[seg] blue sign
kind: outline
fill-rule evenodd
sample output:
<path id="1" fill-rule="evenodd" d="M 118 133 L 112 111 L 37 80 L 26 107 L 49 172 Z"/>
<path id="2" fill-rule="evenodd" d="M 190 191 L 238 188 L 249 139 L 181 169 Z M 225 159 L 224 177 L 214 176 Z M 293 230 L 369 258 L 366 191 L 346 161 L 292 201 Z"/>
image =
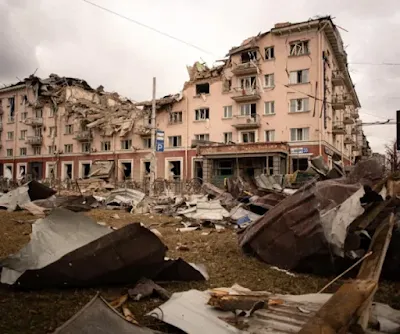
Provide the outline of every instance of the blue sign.
<path id="1" fill-rule="evenodd" d="M 164 135 L 165 135 L 164 131 L 158 130 L 156 132 L 156 152 L 164 152 Z"/>

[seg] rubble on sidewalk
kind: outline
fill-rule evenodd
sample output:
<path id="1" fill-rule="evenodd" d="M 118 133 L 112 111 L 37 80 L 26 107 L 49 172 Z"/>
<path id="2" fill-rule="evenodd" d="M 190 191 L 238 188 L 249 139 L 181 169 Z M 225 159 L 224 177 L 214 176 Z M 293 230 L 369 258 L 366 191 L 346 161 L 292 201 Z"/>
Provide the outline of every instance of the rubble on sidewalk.
<path id="1" fill-rule="evenodd" d="M 115 190 L 111 191 L 110 195 L 106 198 L 105 203 L 108 208 L 117 208 L 117 209 L 126 207 L 135 208 L 145 197 L 145 193 L 141 192 L 137 190 L 125 188 L 120 188 Z"/>
<path id="2" fill-rule="evenodd" d="M 133 223 L 116 230 L 98 224 L 86 216 L 60 208 L 55 208 L 47 218 L 40 219 L 32 225 L 31 241 L 16 254 L 10 256 L 0 261 L 0 267 L 3 267 L 0 282 L 22 288 L 35 288 L 93 286 L 104 284 L 133 283 L 143 277 L 151 279 L 184 281 L 195 280 L 204 280 L 208 277 L 203 267 L 189 264 L 181 259 L 165 259 L 167 248 L 155 234 L 139 224 Z"/>

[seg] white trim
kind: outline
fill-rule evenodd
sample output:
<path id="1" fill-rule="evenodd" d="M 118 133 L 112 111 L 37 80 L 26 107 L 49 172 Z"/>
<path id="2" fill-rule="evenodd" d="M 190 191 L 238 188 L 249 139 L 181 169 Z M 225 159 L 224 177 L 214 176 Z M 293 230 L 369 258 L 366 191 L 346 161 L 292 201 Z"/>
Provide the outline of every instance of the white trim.
<path id="1" fill-rule="evenodd" d="M 151 162 L 151 159 L 149 158 L 141 158 L 140 161 L 140 170 L 139 181 L 142 182 L 144 178 L 145 174 L 145 162 Z"/>
<path id="2" fill-rule="evenodd" d="M 192 179 L 195 178 L 195 161 L 203 162 L 203 159 L 198 157 L 199 156 L 193 156 L 191 159 L 191 167 L 192 165 L 191 172 L 191 177 Z"/>
<path id="3" fill-rule="evenodd" d="M 90 164 L 91 167 L 92 165 L 92 160 L 81 160 L 78 162 L 79 164 L 78 177 L 82 179 L 84 177 L 82 172 L 83 164 Z"/>
<path id="4" fill-rule="evenodd" d="M 26 162 L 24 163 L 17 163 L 17 175 L 16 173 L 17 178 L 19 177 L 20 169 L 20 167 L 24 166 L 25 168 L 25 177 L 28 173 L 28 163 Z"/>
<path id="5" fill-rule="evenodd" d="M 134 172 L 134 159 L 118 159 L 118 174 L 117 176 L 118 180 L 122 180 L 124 174 L 122 168 L 122 163 L 131 163 L 131 177 L 133 180 Z"/>
<path id="6" fill-rule="evenodd" d="M 255 139 L 254 143 L 257 143 L 259 141 L 258 130 L 242 130 L 238 131 L 239 136 L 238 141 L 240 143 L 245 143 L 242 140 L 242 134 L 245 133 L 251 132 L 255 132 Z"/>
<path id="7" fill-rule="evenodd" d="M 12 163 L 4 163 L 3 168 L 3 176 L 5 175 L 5 171 L 7 167 L 11 167 L 12 176 L 13 178 L 11 179 L 14 179 L 14 164 Z"/>
<path id="8" fill-rule="evenodd" d="M 67 164 L 71 164 L 72 166 L 72 175 L 71 179 L 74 179 L 74 161 L 62 161 L 61 172 L 61 176 L 62 180 L 65 180 L 67 178 L 66 167 Z"/>
<path id="9" fill-rule="evenodd" d="M 45 174 L 45 178 L 50 178 L 49 172 L 50 166 L 54 165 L 53 166 L 54 174 L 55 179 L 57 176 L 57 162 L 49 161 L 47 161 L 45 167 L 46 165 Z"/>
<path id="10" fill-rule="evenodd" d="M 169 176 L 168 167 L 168 163 L 170 162 L 179 161 L 181 164 L 181 176 L 180 180 L 183 180 L 184 178 L 183 172 L 184 173 L 183 157 L 168 157 L 164 159 L 164 177 L 166 180 L 170 180 L 168 176 Z"/>

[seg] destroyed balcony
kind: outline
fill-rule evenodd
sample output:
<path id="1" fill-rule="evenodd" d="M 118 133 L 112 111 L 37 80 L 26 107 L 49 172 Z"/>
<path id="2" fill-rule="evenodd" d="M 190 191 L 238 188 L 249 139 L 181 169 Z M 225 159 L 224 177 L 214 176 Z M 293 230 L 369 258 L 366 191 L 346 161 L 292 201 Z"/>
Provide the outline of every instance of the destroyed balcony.
<path id="1" fill-rule="evenodd" d="M 43 118 L 39 117 L 35 117 L 33 118 L 29 118 L 25 119 L 24 123 L 27 125 L 34 126 L 42 126 L 43 124 Z"/>
<path id="2" fill-rule="evenodd" d="M 83 142 L 87 142 L 92 140 L 92 135 L 91 131 L 87 130 L 83 131 L 82 131 L 76 134 L 74 138 L 75 140 Z"/>
<path id="3" fill-rule="evenodd" d="M 344 110 L 345 108 L 345 104 L 342 96 L 337 95 L 332 97 L 332 102 L 331 102 L 333 111 L 334 110 Z"/>
<path id="4" fill-rule="evenodd" d="M 353 125 L 355 122 L 353 118 L 351 117 L 351 113 L 349 112 L 345 112 L 344 116 L 343 117 L 343 123 L 346 125 Z"/>
<path id="5" fill-rule="evenodd" d="M 347 145 L 351 145 L 355 144 L 355 143 L 352 137 L 350 136 L 346 136 L 344 140 L 344 144 Z"/>
<path id="6" fill-rule="evenodd" d="M 150 136 L 151 134 L 151 125 L 145 126 L 142 125 L 135 128 L 134 133 L 135 133 L 141 136 Z"/>
<path id="7" fill-rule="evenodd" d="M 41 145 L 43 141 L 43 137 L 41 136 L 30 136 L 32 137 L 27 137 L 27 138 L 25 142 L 25 143 L 30 145 L 35 146 Z"/>
<path id="8" fill-rule="evenodd" d="M 233 100 L 237 102 L 247 102 L 256 101 L 260 99 L 262 97 L 257 89 L 244 89 L 238 88 L 240 89 L 236 89 L 233 96 L 232 97 Z"/>
<path id="9" fill-rule="evenodd" d="M 233 68 L 232 73 L 239 76 L 242 75 L 246 75 L 257 74 L 257 70 L 258 68 L 256 63 L 254 62 L 247 62 L 245 63 L 241 63 L 237 65 Z"/>
<path id="10" fill-rule="evenodd" d="M 260 117 L 257 113 L 253 115 L 237 115 L 234 117 L 234 121 L 232 125 L 234 127 L 237 129 L 250 129 L 259 128 L 261 123 L 260 121 Z"/>
<path id="11" fill-rule="evenodd" d="M 333 71 L 332 74 L 332 82 L 333 86 L 344 86 L 344 76 L 342 72 L 343 71 Z"/>
<path id="12" fill-rule="evenodd" d="M 346 129 L 345 125 L 341 122 L 334 122 L 332 126 L 332 134 L 337 135 L 345 135 L 346 133 Z"/>

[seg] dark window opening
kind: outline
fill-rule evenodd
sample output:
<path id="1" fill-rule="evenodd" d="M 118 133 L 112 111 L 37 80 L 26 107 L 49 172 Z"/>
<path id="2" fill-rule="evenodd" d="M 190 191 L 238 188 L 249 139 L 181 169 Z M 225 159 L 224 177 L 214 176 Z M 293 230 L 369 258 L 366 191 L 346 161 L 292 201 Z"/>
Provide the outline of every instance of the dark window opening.
<path id="1" fill-rule="evenodd" d="M 194 170 L 194 177 L 199 179 L 200 182 L 202 182 L 203 176 L 203 165 L 201 161 L 195 161 Z"/>
<path id="2" fill-rule="evenodd" d="M 82 174 L 83 178 L 88 178 L 90 173 L 91 166 L 90 163 L 83 163 L 82 166 Z"/>
<path id="3" fill-rule="evenodd" d="M 205 94 L 209 94 L 210 92 L 210 90 L 209 83 L 204 83 L 202 84 L 197 84 L 196 87 L 196 95 Z"/>
<path id="4" fill-rule="evenodd" d="M 257 59 L 257 51 L 253 50 L 254 51 L 247 51 L 242 53 L 241 55 L 241 59 L 242 63 L 246 63 L 251 61 L 256 61 Z"/>
<path id="5" fill-rule="evenodd" d="M 220 160 L 219 162 L 218 160 L 217 172 L 216 174 L 220 176 L 230 176 L 234 174 L 234 165 L 232 160 Z"/>
<path id="6" fill-rule="evenodd" d="M 148 162 L 144 162 L 145 168 L 145 170 L 146 174 L 151 172 L 150 171 L 151 164 L 148 160 Z"/>
<path id="7" fill-rule="evenodd" d="M 298 170 L 301 171 L 306 171 L 308 168 L 308 159 L 306 158 L 301 158 L 299 159 L 292 159 L 292 163 L 293 171 L 294 172 Z"/>
<path id="8" fill-rule="evenodd" d="M 268 156 L 268 163 L 267 167 L 268 169 L 267 171 L 268 175 L 272 175 L 274 174 L 274 170 L 273 166 L 274 168 L 273 156 Z"/>
<path id="9" fill-rule="evenodd" d="M 132 164 L 129 162 L 124 162 L 123 164 L 122 162 L 122 167 L 124 180 L 126 179 L 130 179 L 132 175 Z"/>
<path id="10" fill-rule="evenodd" d="M 180 180 L 181 178 L 181 162 L 179 161 L 170 161 L 169 164 L 170 174 L 173 180 Z"/>
<path id="11" fill-rule="evenodd" d="M 67 178 L 72 179 L 72 164 L 65 164 L 65 173 Z"/>

